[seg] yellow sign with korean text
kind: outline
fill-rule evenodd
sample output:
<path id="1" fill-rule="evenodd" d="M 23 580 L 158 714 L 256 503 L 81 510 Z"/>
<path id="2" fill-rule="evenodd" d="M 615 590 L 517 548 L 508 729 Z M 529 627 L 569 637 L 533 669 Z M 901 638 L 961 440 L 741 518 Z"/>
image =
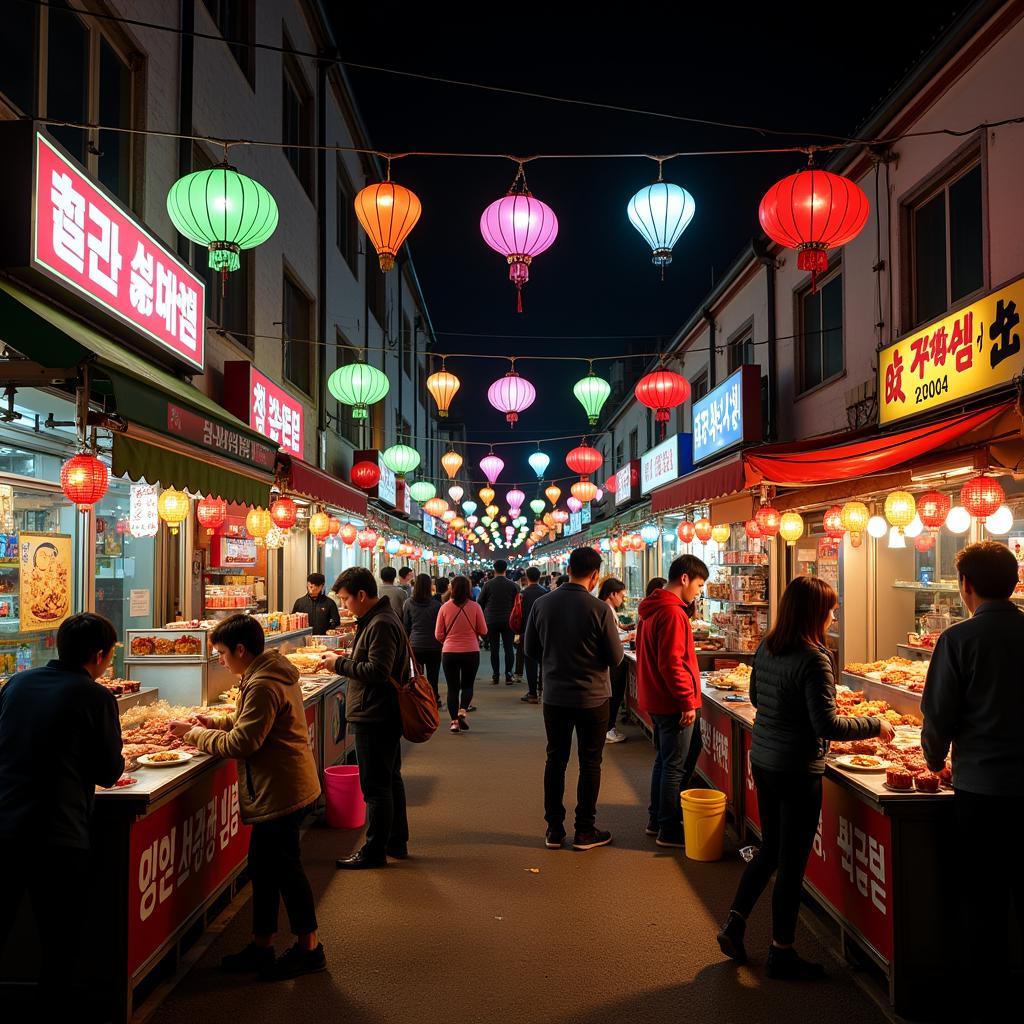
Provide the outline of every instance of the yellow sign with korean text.
<path id="1" fill-rule="evenodd" d="M 878 383 L 879 421 L 882 425 L 961 401 L 1010 382 L 1024 369 L 1024 324 L 1024 280 L 1023 276 L 968 306 L 918 329 L 879 352 Z"/>
<path id="2" fill-rule="evenodd" d="M 54 630 L 70 615 L 72 602 L 72 539 L 70 535 L 21 532 L 18 537 L 18 555 L 20 567 L 20 595 L 19 608 L 21 633 Z"/>

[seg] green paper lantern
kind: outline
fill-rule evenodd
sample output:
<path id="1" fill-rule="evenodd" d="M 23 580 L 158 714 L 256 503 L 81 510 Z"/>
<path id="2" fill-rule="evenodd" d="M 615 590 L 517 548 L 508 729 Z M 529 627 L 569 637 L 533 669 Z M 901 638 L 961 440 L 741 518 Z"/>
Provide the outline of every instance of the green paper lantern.
<path id="1" fill-rule="evenodd" d="M 582 405 L 587 415 L 590 425 L 596 425 L 602 407 L 612 391 L 610 385 L 606 380 L 595 375 L 592 370 L 574 385 L 573 392 Z"/>
<path id="2" fill-rule="evenodd" d="M 384 450 L 381 456 L 386 466 L 399 477 L 403 477 L 416 469 L 420 462 L 420 454 L 413 448 L 404 444 L 396 444 Z"/>
<path id="3" fill-rule="evenodd" d="M 434 485 L 426 481 L 417 481 L 409 486 L 409 494 L 417 503 L 422 504 L 435 496 L 436 492 Z"/>
<path id="4" fill-rule="evenodd" d="M 362 362 L 355 362 L 342 367 L 334 371 L 328 379 L 327 386 L 331 395 L 341 403 L 351 406 L 353 419 L 364 420 L 368 418 L 368 407 L 384 398 L 389 390 L 389 381 L 385 374 L 376 368 Z"/>
<path id="5" fill-rule="evenodd" d="M 167 212 L 178 231 L 192 241 L 209 247 L 209 267 L 224 274 L 239 269 L 239 250 L 253 248 L 267 241 L 276 229 L 279 217 L 277 204 L 268 190 L 258 182 L 240 173 L 226 162 L 211 169 L 193 172 L 177 180 L 167 194 Z"/>
<path id="6" fill-rule="evenodd" d="M 484 515 L 480 520 L 481 524 L 485 527 L 490 526 L 492 522 L 491 516 Z"/>
<path id="7" fill-rule="evenodd" d="M 530 501 L 530 507 L 536 516 L 540 516 L 544 511 L 546 507 L 546 502 L 543 500 L 538 498 Z"/>

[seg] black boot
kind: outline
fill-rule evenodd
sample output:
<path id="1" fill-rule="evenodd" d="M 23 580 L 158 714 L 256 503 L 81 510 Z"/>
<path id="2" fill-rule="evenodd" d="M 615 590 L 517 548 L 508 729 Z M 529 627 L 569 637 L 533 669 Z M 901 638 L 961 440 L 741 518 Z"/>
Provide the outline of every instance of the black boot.
<path id="1" fill-rule="evenodd" d="M 804 981 L 819 980 L 825 977 L 823 965 L 802 959 L 794 948 L 784 948 L 773 945 L 769 949 L 766 967 L 766 972 L 769 977 L 780 980 Z"/>
<path id="2" fill-rule="evenodd" d="M 748 961 L 744 945 L 745 921 L 737 912 L 730 911 L 726 921 L 717 937 L 718 944 L 724 954 L 739 964 L 744 964 Z"/>

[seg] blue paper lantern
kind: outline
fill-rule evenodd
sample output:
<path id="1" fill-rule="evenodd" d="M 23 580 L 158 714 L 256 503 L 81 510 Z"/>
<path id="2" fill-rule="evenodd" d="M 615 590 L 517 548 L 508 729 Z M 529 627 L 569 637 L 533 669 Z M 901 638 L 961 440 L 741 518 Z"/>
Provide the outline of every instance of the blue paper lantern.
<path id="1" fill-rule="evenodd" d="M 641 538 L 649 546 L 653 545 L 657 540 L 660 532 L 657 526 L 651 524 L 647 524 L 639 530 Z"/>
<path id="2" fill-rule="evenodd" d="M 549 456 L 538 450 L 530 455 L 528 459 L 529 464 L 536 474 L 538 479 L 542 479 L 550 462 Z"/>
<path id="3" fill-rule="evenodd" d="M 394 555 L 398 553 L 400 549 L 400 541 L 392 537 L 386 544 L 386 548 L 385 549 L 389 555 Z"/>
<path id="4" fill-rule="evenodd" d="M 692 194 L 679 186 L 663 181 L 659 181 L 638 191 L 627 204 L 627 213 L 630 221 L 652 248 L 652 261 L 656 266 L 663 267 L 671 263 L 673 247 L 694 216 L 695 204 Z"/>

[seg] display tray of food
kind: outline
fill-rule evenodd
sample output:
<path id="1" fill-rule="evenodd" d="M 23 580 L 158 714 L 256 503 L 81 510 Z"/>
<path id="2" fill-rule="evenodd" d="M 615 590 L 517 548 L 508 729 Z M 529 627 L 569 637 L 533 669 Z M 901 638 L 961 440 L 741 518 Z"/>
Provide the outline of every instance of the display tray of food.
<path id="1" fill-rule="evenodd" d="M 131 630 L 127 631 L 127 658 L 129 662 L 141 659 L 172 659 L 179 660 L 185 658 L 195 659 L 201 657 L 206 649 L 206 632 L 197 627 L 195 630 L 173 629 L 139 631 Z"/>
<path id="2" fill-rule="evenodd" d="M 848 663 L 843 670 L 847 673 L 863 677 L 916 694 L 923 693 L 929 662 L 895 656 L 868 663 Z"/>
<path id="3" fill-rule="evenodd" d="M 743 663 L 732 668 L 711 671 L 701 674 L 707 686 L 717 690 L 738 691 L 749 692 L 752 667 Z"/>

